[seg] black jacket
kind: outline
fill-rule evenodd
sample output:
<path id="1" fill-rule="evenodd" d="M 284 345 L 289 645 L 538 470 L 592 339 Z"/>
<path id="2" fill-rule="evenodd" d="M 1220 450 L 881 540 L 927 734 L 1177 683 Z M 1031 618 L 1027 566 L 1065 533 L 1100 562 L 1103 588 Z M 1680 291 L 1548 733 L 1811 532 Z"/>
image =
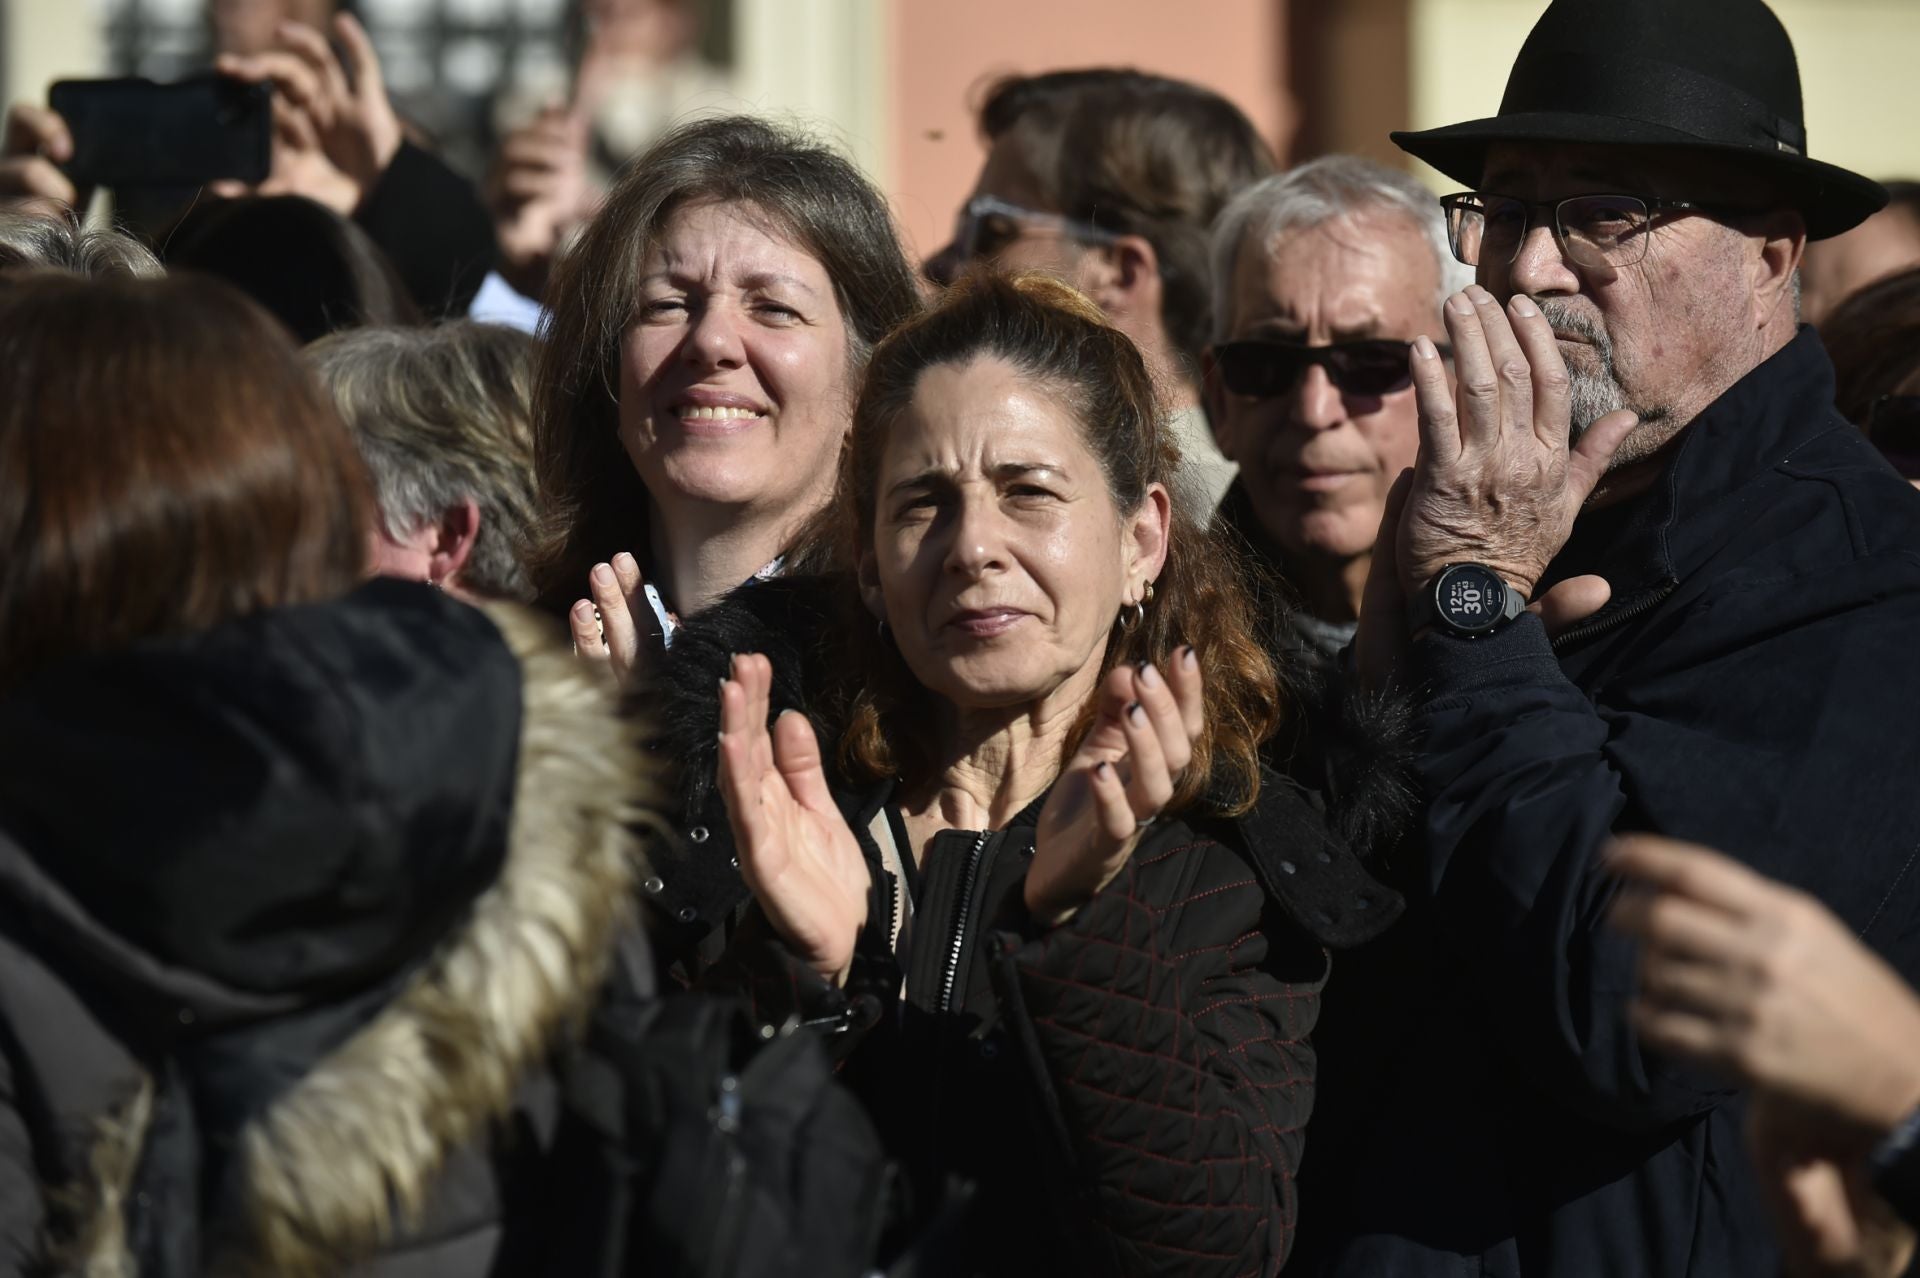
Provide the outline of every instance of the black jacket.
<path id="1" fill-rule="evenodd" d="M 1360 1152 L 1346 1163 L 1355 1178 L 1323 1196 L 1345 1213 L 1316 1244 L 1328 1272 L 1344 1275 L 1768 1275 L 1779 1263 L 1742 1136 L 1742 1103 L 1723 1083 L 1641 1049 L 1625 1018 L 1635 979 L 1632 947 L 1603 923 L 1617 888 L 1598 861 L 1610 831 L 1653 831 L 1727 849 L 1764 874 L 1810 890 L 1911 979 L 1920 975 L 1919 738 L 1920 498 L 1834 410 L 1831 368 L 1810 328 L 1687 426 L 1660 481 L 1642 497 L 1583 516 L 1543 583 L 1596 572 L 1613 585 L 1610 605 L 1552 642 L 1530 615 L 1479 642 L 1432 636 L 1415 644 L 1423 773 L 1431 800 L 1413 910 L 1377 967 L 1376 1006 L 1399 1034 L 1377 1050 L 1384 1067 L 1366 1113 L 1345 1115 Z"/>
<path id="2" fill-rule="evenodd" d="M 584 1017 L 611 966 L 619 989 L 640 997 L 650 978 L 624 905 L 645 873 L 630 823 L 649 788 L 641 744 L 563 647 L 527 614 L 483 614 L 418 585 L 375 581 L 339 603 L 265 612 L 199 635 L 155 640 L 43 671 L 0 698 L 0 1272 L 224 1273 L 327 1274 L 372 1258 L 358 1273 L 424 1278 L 522 1272 L 540 1249 L 532 1203 L 558 1105 L 547 1056 Z"/>
<path id="3" fill-rule="evenodd" d="M 868 1104 L 915 1192 L 924 1220 L 958 1178 L 979 1194 L 945 1260 L 955 1272 L 1274 1273 L 1291 1247 L 1301 1130 L 1313 1103 L 1314 1059 L 1309 1040 L 1332 947 L 1360 943 L 1394 919 L 1400 901 L 1366 874 L 1312 795 L 1269 773 L 1258 808 L 1239 821 L 1165 819 L 1152 829 L 1121 876 L 1060 928 L 1041 928 L 1025 913 L 1021 893 L 1042 798 L 1002 830 L 941 833 L 919 870 L 886 816 L 892 786 L 843 787 L 840 802 L 869 859 L 874 892 L 847 994 L 826 989 L 797 969 L 754 911 L 732 926 L 744 894 L 712 783 L 717 680 L 731 651 L 768 651 L 777 677 L 773 709 L 808 709 L 831 737 L 831 708 L 809 701 L 834 628 L 824 614 L 830 590 L 817 580 L 789 579 L 748 586 L 677 633 L 658 694 L 691 808 L 688 856 L 661 864 L 647 889 L 684 930 L 672 936 L 681 973 L 744 991 L 768 1024 L 794 1015 L 830 1027 L 846 1040 L 844 1078 Z"/>

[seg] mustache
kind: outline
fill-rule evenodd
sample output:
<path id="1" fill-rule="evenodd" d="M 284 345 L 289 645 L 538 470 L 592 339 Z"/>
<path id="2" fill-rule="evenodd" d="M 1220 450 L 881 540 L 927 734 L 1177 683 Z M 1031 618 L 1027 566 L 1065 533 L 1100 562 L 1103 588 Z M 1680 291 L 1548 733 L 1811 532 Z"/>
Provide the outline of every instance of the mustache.
<path id="1" fill-rule="evenodd" d="M 1575 302 L 1562 298 L 1532 298 L 1553 329 L 1560 332 L 1571 333 L 1591 343 L 1605 356 L 1611 356 L 1610 338 L 1605 329 L 1593 316 L 1577 308 Z"/>

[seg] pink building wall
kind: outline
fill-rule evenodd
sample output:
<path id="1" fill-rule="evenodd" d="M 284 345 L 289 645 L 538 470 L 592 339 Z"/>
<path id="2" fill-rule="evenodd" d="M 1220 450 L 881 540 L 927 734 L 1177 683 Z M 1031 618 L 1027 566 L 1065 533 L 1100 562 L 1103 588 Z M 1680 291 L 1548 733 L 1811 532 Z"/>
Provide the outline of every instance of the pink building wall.
<path id="1" fill-rule="evenodd" d="M 1296 110 L 1286 87 L 1286 0 L 897 0 L 892 10 L 889 89 L 894 127 L 890 190 L 911 250 L 923 256 L 947 242 L 956 210 L 974 183 L 983 156 L 972 115 L 989 82 L 1001 75 L 1079 66 L 1123 65 L 1206 84 L 1237 104 L 1283 155 L 1294 128 Z"/>

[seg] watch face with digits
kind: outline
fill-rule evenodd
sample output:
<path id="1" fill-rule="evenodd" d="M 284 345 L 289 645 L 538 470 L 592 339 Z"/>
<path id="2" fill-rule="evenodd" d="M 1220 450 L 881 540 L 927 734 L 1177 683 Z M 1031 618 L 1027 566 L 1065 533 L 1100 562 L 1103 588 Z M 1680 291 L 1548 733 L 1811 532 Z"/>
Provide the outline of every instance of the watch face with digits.
<path id="1" fill-rule="evenodd" d="M 1460 635 L 1484 635 L 1508 618 L 1508 585 L 1498 574 L 1483 565 L 1467 563 L 1450 566 L 1435 579 L 1432 588 L 1432 604 L 1438 623 Z"/>

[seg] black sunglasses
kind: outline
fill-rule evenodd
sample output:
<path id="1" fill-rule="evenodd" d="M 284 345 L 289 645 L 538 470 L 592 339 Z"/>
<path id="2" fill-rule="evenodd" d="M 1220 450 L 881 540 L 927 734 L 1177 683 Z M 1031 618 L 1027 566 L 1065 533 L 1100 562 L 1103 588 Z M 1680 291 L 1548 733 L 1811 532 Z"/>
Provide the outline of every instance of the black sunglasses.
<path id="1" fill-rule="evenodd" d="M 1388 339 L 1373 339 L 1314 346 L 1282 341 L 1253 339 L 1220 343 L 1211 349 L 1227 389 L 1235 394 L 1261 398 L 1282 395 L 1291 390 L 1310 365 L 1321 365 L 1340 392 L 1359 396 L 1378 397 L 1405 389 L 1411 384 L 1410 342 Z M 1443 345 L 1438 349 L 1443 356 L 1451 352 Z"/>

